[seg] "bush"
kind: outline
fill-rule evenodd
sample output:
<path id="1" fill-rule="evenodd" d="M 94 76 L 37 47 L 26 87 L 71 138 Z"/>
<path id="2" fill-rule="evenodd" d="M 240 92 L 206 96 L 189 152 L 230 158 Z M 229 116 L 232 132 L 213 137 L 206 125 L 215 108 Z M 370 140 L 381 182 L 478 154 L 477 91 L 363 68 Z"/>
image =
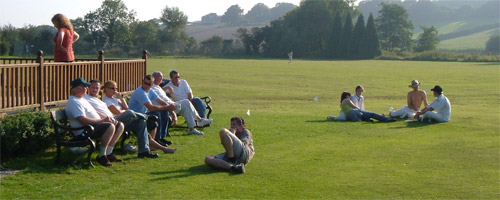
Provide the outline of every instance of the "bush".
<path id="1" fill-rule="evenodd" d="M 15 157 L 31 155 L 48 148 L 54 143 L 54 133 L 51 122 L 50 115 L 45 112 L 39 111 L 37 112 L 24 112 L 14 115 L 7 116 L 0 120 L 1 157 L 2 161 Z"/>
<path id="2" fill-rule="evenodd" d="M 432 51 L 416 52 L 395 52 L 383 51 L 381 56 L 380 56 L 375 59 L 384 60 L 407 60 L 428 61 L 448 61 L 471 62 L 500 62 L 500 55 L 483 55 L 475 53 L 468 53 L 448 52 L 436 50 L 430 50 Z"/>

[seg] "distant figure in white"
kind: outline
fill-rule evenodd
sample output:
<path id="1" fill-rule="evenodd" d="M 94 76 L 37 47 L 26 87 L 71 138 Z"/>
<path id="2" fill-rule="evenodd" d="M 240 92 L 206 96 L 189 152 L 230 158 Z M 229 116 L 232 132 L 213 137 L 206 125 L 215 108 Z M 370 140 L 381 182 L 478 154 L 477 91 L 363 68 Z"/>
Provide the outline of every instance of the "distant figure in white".
<path id="1" fill-rule="evenodd" d="M 292 51 L 288 53 L 289 61 L 289 63 L 291 63 L 293 58 L 293 51 Z"/>
<path id="2" fill-rule="evenodd" d="M 435 86 L 435 87 L 430 90 L 433 91 L 434 98 L 435 96 L 436 98 L 430 105 L 426 106 L 423 110 L 416 113 L 414 117 L 414 118 L 419 120 L 420 121 L 425 121 L 429 122 L 433 121 L 438 122 L 449 122 L 451 117 L 451 107 L 449 99 L 442 93 L 443 89 L 438 85 Z M 420 118 L 420 115 L 423 115 L 423 118 Z M 432 112 L 435 111 L 437 112 Z"/>

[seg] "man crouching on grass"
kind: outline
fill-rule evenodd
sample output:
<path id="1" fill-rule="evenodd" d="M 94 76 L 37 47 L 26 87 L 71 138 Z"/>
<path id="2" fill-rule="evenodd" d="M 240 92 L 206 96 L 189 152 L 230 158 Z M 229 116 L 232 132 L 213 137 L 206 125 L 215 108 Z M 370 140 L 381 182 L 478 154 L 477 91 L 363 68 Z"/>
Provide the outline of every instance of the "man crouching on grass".
<path id="1" fill-rule="evenodd" d="M 253 157 L 255 153 L 254 151 L 252 135 L 249 130 L 245 129 L 245 123 L 243 118 L 239 117 L 233 117 L 230 121 L 230 130 L 224 128 L 220 132 L 220 137 L 222 145 L 225 149 L 225 153 L 223 153 L 213 156 L 213 155 L 205 157 L 205 162 L 207 165 L 217 169 L 221 169 L 231 171 L 237 173 L 245 173 L 244 165 L 248 163 Z"/>

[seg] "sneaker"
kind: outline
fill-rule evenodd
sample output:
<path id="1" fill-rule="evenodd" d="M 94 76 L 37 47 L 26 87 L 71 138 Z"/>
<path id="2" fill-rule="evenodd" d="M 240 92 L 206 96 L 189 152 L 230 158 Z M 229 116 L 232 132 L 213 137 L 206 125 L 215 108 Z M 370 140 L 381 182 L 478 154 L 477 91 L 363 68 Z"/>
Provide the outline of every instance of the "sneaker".
<path id="1" fill-rule="evenodd" d="M 193 129 L 189 131 L 188 134 L 190 134 L 203 135 L 204 133 L 195 129 Z"/>
<path id="2" fill-rule="evenodd" d="M 83 153 L 88 151 L 88 148 L 86 147 L 71 147 L 70 150 L 72 153 L 79 154 Z"/>
<path id="3" fill-rule="evenodd" d="M 106 155 L 107 159 L 111 162 L 123 162 L 123 160 L 118 158 L 112 153 L 108 155 Z"/>
<path id="4" fill-rule="evenodd" d="M 231 169 L 232 172 L 240 174 L 245 173 L 245 169 L 243 164 L 239 164 L 237 165 L 233 165 L 233 167 Z"/>
<path id="5" fill-rule="evenodd" d="M 198 122 L 197 121 L 198 126 L 203 127 L 207 125 L 210 125 L 211 124 L 213 120 L 211 119 L 202 118 L 202 121 Z"/>
<path id="6" fill-rule="evenodd" d="M 138 158 L 158 158 L 158 154 L 156 153 L 152 153 L 149 151 L 145 151 L 147 152 L 140 153 L 138 154 Z"/>
<path id="7" fill-rule="evenodd" d="M 160 139 L 159 140 L 159 141 L 167 145 L 171 145 L 174 143 L 172 141 L 164 139 L 164 138 Z"/>
<path id="8" fill-rule="evenodd" d="M 131 142 L 127 143 L 125 143 L 123 149 L 127 152 L 134 153 L 138 152 L 138 151 L 137 147 L 133 146 Z"/>
<path id="9" fill-rule="evenodd" d="M 108 160 L 106 156 L 99 156 L 101 157 L 97 157 L 96 160 L 98 163 L 102 165 L 107 167 L 112 166 L 111 162 Z"/>
<path id="10" fill-rule="evenodd" d="M 327 120 L 336 120 L 336 117 L 334 116 L 327 116 Z"/>

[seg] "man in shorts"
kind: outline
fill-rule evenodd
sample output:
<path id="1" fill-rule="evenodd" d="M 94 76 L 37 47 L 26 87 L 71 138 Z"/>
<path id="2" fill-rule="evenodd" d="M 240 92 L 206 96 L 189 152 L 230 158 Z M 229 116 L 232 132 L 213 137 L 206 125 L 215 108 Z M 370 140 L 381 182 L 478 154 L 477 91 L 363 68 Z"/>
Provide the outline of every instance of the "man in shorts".
<path id="1" fill-rule="evenodd" d="M 233 117 L 230 121 L 230 129 L 222 129 L 219 134 L 220 136 L 221 142 L 226 152 L 216 155 L 210 155 L 205 158 L 205 162 L 207 165 L 217 169 L 221 169 L 234 172 L 235 173 L 245 173 L 245 169 L 244 167 L 253 157 L 255 153 L 253 143 L 252 135 L 249 130 L 245 129 L 245 122 L 243 118 L 239 117 Z"/>
<path id="2" fill-rule="evenodd" d="M 82 78 L 77 78 L 71 82 L 71 95 L 66 105 L 65 112 L 70 122 L 70 125 L 73 129 L 87 125 L 92 125 L 94 129 L 93 135 L 90 135 L 90 138 L 95 139 L 100 138 L 101 141 L 100 146 L 100 153 L 96 159 L 102 166 L 112 166 L 110 160 L 108 160 L 107 153 L 108 148 L 113 148 L 120 136 L 114 137 L 115 127 L 118 122 L 112 118 L 99 113 L 98 113 L 84 97 L 86 95 L 88 88 L 91 84 Z M 73 132 L 76 138 L 80 137 L 83 131 L 83 130 Z"/>

